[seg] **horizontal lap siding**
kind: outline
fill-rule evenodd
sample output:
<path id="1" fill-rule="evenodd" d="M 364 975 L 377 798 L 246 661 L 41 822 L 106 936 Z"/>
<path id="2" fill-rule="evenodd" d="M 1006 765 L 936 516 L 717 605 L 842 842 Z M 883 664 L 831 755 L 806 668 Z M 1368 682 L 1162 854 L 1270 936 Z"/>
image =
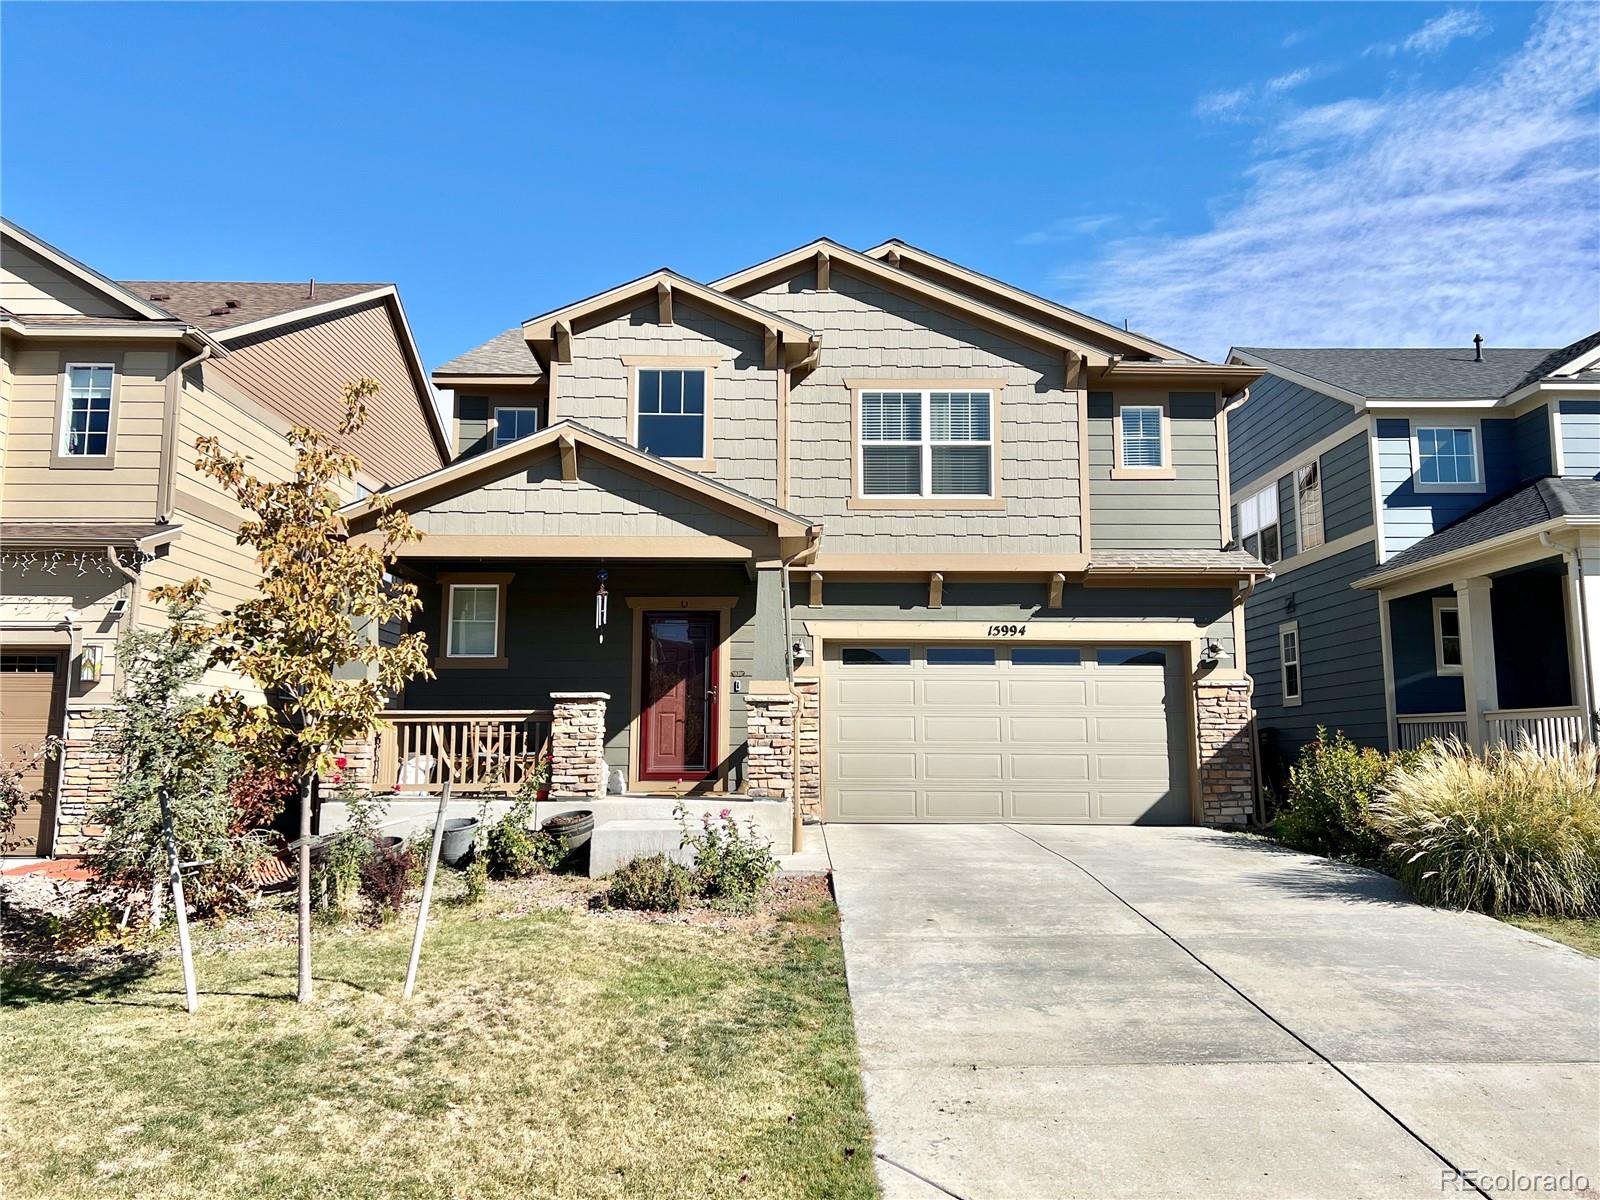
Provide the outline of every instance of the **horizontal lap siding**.
<path id="1" fill-rule="evenodd" d="M 29 347 L 15 351 L 12 361 L 3 486 L 0 503 L 7 520 L 52 520 L 119 521 L 153 520 L 156 514 L 166 396 L 166 378 L 173 364 L 170 350 L 130 348 L 127 343 L 86 343 L 42 351 Z M 67 362 L 118 363 L 114 469 L 53 469 L 49 463 L 58 433 L 57 420 L 62 398 L 62 372 Z"/>
<path id="2" fill-rule="evenodd" d="M 1413 425 L 1419 423 L 1417 418 L 1382 418 L 1376 422 L 1386 555 L 1398 554 L 1426 536 L 1441 529 L 1511 488 L 1518 482 L 1517 453 L 1514 422 L 1503 418 L 1481 420 L 1481 451 L 1486 491 L 1461 493 L 1417 491 L 1413 470 L 1411 442 Z M 1447 423 L 1448 418 L 1422 418 L 1420 424 Z"/>
<path id="3" fill-rule="evenodd" d="M 1348 423 L 1359 419 L 1351 405 L 1268 373 L 1250 386 L 1250 400 L 1228 416 L 1231 491 L 1238 492 L 1251 482 L 1275 470 Z"/>
<path id="4" fill-rule="evenodd" d="M 1091 545 L 1095 550 L 1124 549 L 1219 548 L 1222 544 L 1215 412 L 1218 398 L 1212 393 L 1118 390 L 1089 393 L 1089 449 L 1091 512 Z M 1172 458 L 1176 479 L 1111 478 L 1114 453 L 1113 402 L 1128 404 L 1169 404 Z"/>
<path id="5" fill-rule="evenodd" d="M 1360 743 L 1386 748 L 1387 728 L 1378 604 L 1375 594 L 1350 588 L 1353 581 L 1371 570 L 1375 563 L 1374 544 L 1367 543 L 1259 585 L 1246 606 L 1248 669 L 1255 682 L 1254 699 L 1260 726 L 1277 730 L 1280 746 L 1289 756 L 1314 737 L 1318 724 L 1342 731 Z M 1278 638 L 1280 624 L 1297 621 L 1301 645 L 1303 703 L 1297 707 L 1284 707 Z M 1291 598 L 1295 611 L 1286 611 Z"/>
<path id="6" fill-rule="evenodd" d="M 1561 442 L 1563 476 L 1570 478 L 1600 478 L 1600 401 L 1560 400 L 1559 409 L 1559 427 Z"/>
<path id="7" fill-rule="evenodd" d="M 1515 419 L 1516 462 L 1518 479 L 1524 481 L 1540 478 L 1554 474 L 1554 463 L 1551 440 L 1550 409 L 1548 405 L 1538 405 Z"/>
<path id="8" fill-rule="evenodd" d="M 8 237 L 3 241 L 4 253 L 0 265 L 0 307 L 20 315 L 82 315 L 136 319 L 131 310 L 36 255 Z"/>
<path id="9" fill-rule="evenodd" d="M 1372 494 L 1367 433 L 1363 430 L 1321 456 L 1320 463 L 1323 494 L 1324 532 L 1328 542 L 1372 525 Z"/>
<path id="10" fill-rule="evenodd" d="M 821 366 L 795 383 L 790 397 L 791 508 L 826 524 L 826 553 L 1076 553 L 1080 547 L 1077 417 L 1073 394 L 1065 392 L 1063 356 L 1006 339 L 975 324 L 859 278 L 835 262 L 828 291 L 816 291 L 814 272 L 809 268 L 750 297 L 752 303 L 820 331 L 823 341 Z M 862 510 L 849 508 L 853 454 L 852 400 L 846 379 L 957 381 L 965 378 L 1005 380 L 1003 395 L 998 398 L 999 478 L 1004 510 Z"/>
<path id="11" fill-rule="evenodd" d="M 713 445 L 716 479 L 769 502 L 775 501 L 777 485 L 777 372 L 765 369 L 764 332 L 711 315 L 674 296 L 672 325 L 659 325 L 657 302 L 652 298 L 647 304 L 572 335 L 572 364 L 558 364 L 554 419 L 570 419 L 625 442 L 636 441 L 628 419 L 629 368 L 622 359 L 633 356 L 715 357 L 720 360 L 713 383 Z"/>

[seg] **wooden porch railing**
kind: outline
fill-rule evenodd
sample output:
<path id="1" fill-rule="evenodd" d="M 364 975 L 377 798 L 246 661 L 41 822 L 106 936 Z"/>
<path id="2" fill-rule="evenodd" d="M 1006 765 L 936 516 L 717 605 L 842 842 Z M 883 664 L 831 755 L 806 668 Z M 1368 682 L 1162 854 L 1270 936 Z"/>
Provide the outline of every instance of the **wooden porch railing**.
<path id="1" fill-rule="evenodd" d="M 547 710 L 400 710 L 386 712 L 383 718 L 391 727 L 378 734 L 375 759 L 374 791 L 420 794 L 438 794 L 447 777 L 452 780 L 454 793 L 516 794 L 542 757 L 548 755 L 552 714 Z"/>
<path id="2" fill-rule="evenodd" d="M 1585 741 L 1587 736 L 1586 723 L 1581 710 L 1577 706 L 1551 709 L 1491 710 L 1485 713 L 1488 738 L 1491 744 L 1519 745 L 1524 736 L 1538 749 L 1546 751 L 1569 749 Z"/>
<path id="3" fill-rule="evenodd" d="M 1467 717 L 1465 713 L 1430 713 L 1426 714 L 1402 714 L 1397 716 L 1400 747 L 1404 749 L 1416 749 L 1429 740 L 1442 740 L 1453 738 L 1465 744 L 1469 734 Z"/>

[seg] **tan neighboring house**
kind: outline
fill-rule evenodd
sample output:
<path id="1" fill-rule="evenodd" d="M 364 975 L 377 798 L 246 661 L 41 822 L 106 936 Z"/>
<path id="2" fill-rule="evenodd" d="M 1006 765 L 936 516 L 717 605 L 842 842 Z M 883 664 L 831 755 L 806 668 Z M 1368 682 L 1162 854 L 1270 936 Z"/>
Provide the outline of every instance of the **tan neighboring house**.
<path id="1" fill-rule="evenodd" d="M 152 587 L 201 575 L 213 581 L 212 602 L 221 609 L 249 596 L 257 576 L 253 555 L 234 541 L 241 513 L 226 495 L 193 469 L 195 439 L 209 433 L 252 460 L 259 473 L 282 478 L 293 466 L 286 434 L 294 424 L 333 428 L 344 383 L 369 375 L 382 383 L 371 422 L 348 443 L 366 464 L 360 486 L 376 491 L 447 463 L 449 444 L 395 287 L 389 284 L 114 281 L 10 222 L 0 221 L 0 730 L 0 751 L 7 758 L 54 732 L 68 743 L 60 762 L 36 773 L 37 798 L 17 821 L 11 854 L 72 854 L 95 834 L 91 807 L 113 779 L 114 766 L 91 748 L 98 715 L 118 683 L 117 640 L 130 629 L 163 618 L 146 597 Z"/>

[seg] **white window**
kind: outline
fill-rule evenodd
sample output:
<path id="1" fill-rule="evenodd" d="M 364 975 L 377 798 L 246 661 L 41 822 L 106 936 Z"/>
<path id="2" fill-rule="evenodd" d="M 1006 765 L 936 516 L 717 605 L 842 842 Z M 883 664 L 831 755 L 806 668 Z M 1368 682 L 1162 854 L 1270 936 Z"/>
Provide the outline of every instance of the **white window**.
<path id="1" fill-rule="evenodd" d="M 1239 537 L 1241 547 L 1253 554 L 1263 563 L 1269 565 L 1276 563 L 1281 557 L 1281 549 L 1277 485 L 1275 481 L 1241 501 L 1239 505 Z"/>
<path id="2" fill-rule="evenodd" d="M 495 411 L 494 448 L 499 447 L 537 432 L 538 426 L 538 410 L 534 408 L 524 408 L 499 407 Z"/>
<path id="3" fill-rule="evenodd" d="M 636 417 L 635 444 L 658 457 L 670 459 L 702 460 L 710 457 L 707 433 L 707 371 L 695 368 L 639 368 L 638 373 L 638 407 Z"/>
<path id="4" fill-rule="evenodd" d="M 1279 626 L 1279 638 L 1282 702 L 1286 706 L 1300 705 L 1302 698 L 1302 678 L 1301 655 L 1297 622 L 1291 622 Z"/>
<path id="5" fill-rule="evenodd" d="M 1458 676 L 1463 674 L 1462 641 L 1458 603 L 1453 598 L 1439 597 L 1433 600 L 1434 639 L 1436 674 L 1443 676 Z"/>
<path id="6" fill-rule="evenodd" d="M 500 586 L 495 584 L 451 584 L 449 588 L 448 630 L 446 656 L 452 658 L 496 658 L 499 652 Z"/>
<path id="7" fill-rule="evenodd" d="M 1297 552 L 1303 552 L 1322 545 L 1324 540 L 1322 495 L 1319 463 L 1315 461 L 1295 469 L 1295 484 L 1297 507 Z"/>
<path id="8" fill-rule="evenodd" d="M 66 370 L 65 391 L 58 453 L 63 456 L 82 457 L 106 457 L 110 452 L 110 428 L 114 367 L 109 364 L 68 364 Z"/>
<path id="9" fill-rule="evenodd" d="M 993 469 L 992 393 L 988 391 L 863 391 L 860 396 L 860 486 L 863 497 L 894 498 L 984 498 L 993 497 Z"/>
<path id="10" fill-rule="evenodd" d="M 1481 490 L 1482 486 L 1477 429 L 1472 426 L 1416 426 L 1413 446 L 1416 483 L 1419 490 L 1456 491 Z"/>
<path id="11" fill-rule="evenodd" d="M 1119 466 L 1126 468 L 1161 468 L 1166 466 L 1166 449 L 1163 436 L 1164 412 L 1160 406 L 1143 406 L 1125 405 L 1119 409 L 1118 418 L 1120 425 L 1120 449 Z"/>

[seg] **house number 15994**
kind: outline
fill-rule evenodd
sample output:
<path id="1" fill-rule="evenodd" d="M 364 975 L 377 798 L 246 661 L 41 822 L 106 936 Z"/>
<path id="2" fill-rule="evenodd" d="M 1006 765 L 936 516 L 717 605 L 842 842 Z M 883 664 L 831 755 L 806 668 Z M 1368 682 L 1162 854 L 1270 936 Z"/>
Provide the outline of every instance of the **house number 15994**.
<path id="1" fill-rule="evenodd" d="M 987 636 L 1003 638 L 1021 637 L 1026 635 L 1027 626 L 1022 624 L 997 624 L 988 626 Z"/>

